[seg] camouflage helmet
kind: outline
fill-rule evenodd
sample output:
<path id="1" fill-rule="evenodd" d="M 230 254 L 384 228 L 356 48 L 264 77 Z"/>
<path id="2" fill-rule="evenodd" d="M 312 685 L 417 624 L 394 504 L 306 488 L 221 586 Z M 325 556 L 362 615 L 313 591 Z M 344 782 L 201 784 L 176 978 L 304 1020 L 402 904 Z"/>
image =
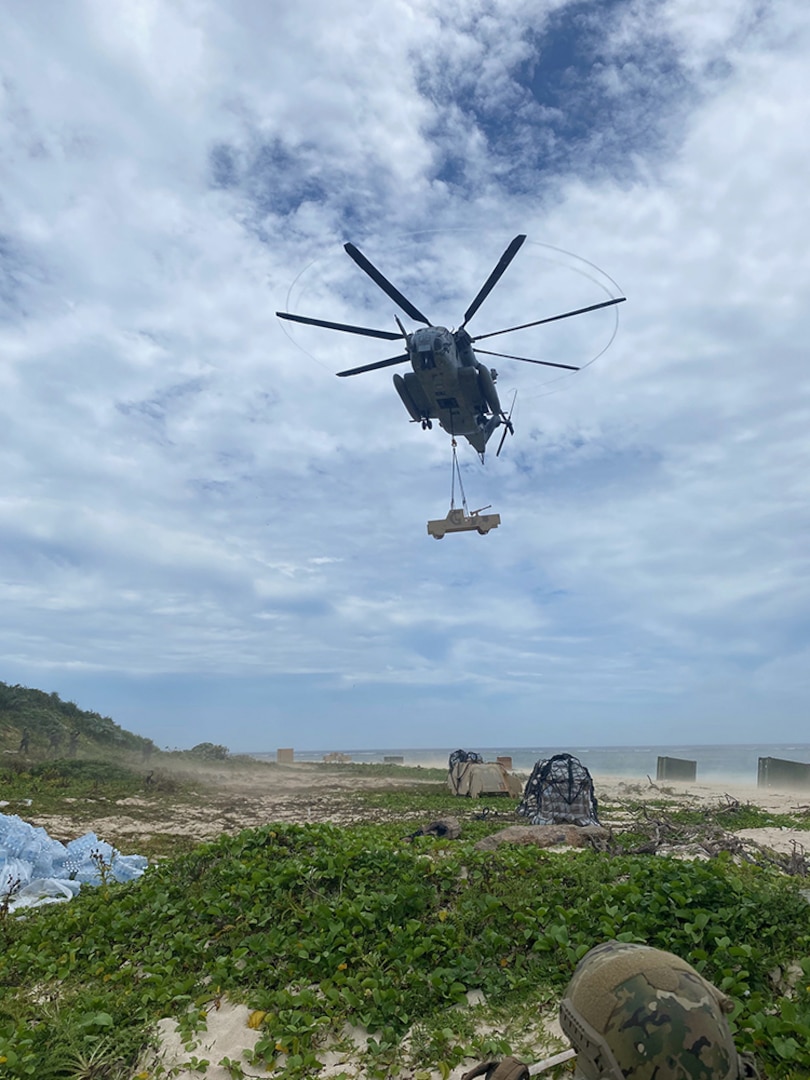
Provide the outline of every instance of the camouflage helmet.
<path id="1" fill-rule="evenodd" d="M 735 1080 L 747 1074 L 736 1051 L 724 1013 L 731 1010 L 731 1002 L 684 960 L 668 952 L 637 944 L 609 941 L 594 948 L 580 960 L 560 1005 L 560 1024 L 577 1053 L 576 1080 Z"/>

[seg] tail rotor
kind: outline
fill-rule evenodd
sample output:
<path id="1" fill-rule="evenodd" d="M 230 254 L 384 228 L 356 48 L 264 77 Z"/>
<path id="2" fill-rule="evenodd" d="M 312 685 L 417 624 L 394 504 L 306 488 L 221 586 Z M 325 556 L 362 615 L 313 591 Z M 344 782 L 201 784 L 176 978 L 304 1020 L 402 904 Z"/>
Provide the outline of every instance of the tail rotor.
<path id="1" fill-rule="evenodd" d="M 504 444 L 507 433 L 508 434 L 514 435 L 514 428 L 511 419 L 516 400 L 517 390 L 514 390 L 512 400 L 508 415 L 501 412 L 501 417 L 504 428 L 495 457 L 499 456 Z"/>

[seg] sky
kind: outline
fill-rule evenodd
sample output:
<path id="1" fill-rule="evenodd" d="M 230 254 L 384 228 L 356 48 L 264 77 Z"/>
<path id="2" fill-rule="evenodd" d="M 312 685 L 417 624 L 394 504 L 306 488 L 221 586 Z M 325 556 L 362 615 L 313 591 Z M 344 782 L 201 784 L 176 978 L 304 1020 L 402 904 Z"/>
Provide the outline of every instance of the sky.
<path id="1" fill-rule="evenodd" d="M 237 751 L 476 746 L 582 746 L 806 741 L 810 674 L 810 218 L 806 209 L 810 160 L 810 7 L 801 0 L 436 0 L 296 0 L 118 0 L 7 0 L 0 46 L 0 679 L 57 693 L 169 748 L 219 742 Z M 624 295 L 619 306 L 493 339 L 499 351 L 583 366 L 576 375 L 490 357 L 516 428 L 499 458 L 458 447 L 469 509 L 491 505 L 502 525 L 491 533 L 429 538 L 425 523 L 450 509 L 450 437 L 410 422 L 386 369 L 339 380 L 336 371 L 393 355 L 398 345 L 279 321 L 276 310 L 392 330 L 398 310 L 342 250 L 351 240 L 436 324 L 454 328 L 512 237 L 528 239 L 469 327 L 481 334 Z"/>

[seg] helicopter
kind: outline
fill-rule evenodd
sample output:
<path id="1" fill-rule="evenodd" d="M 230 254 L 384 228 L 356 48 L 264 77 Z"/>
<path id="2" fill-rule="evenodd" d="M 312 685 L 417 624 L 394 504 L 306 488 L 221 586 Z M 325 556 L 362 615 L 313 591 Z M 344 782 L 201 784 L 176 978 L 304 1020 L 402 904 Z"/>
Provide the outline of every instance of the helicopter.
<path id="1" fill-rule="evenodd" d="M 398 333 L 323 320 L 285 312 L 275 312 L 283 320 L 384 340 L 404 340 L 406 352 L 393 357 L 338 372 L 338 377 L 346 377 L 411 362 L 412 371 L 402 375 L 395 373 L 393 379 L 396 390 L 412 422 L 420 423 L 423 430 L 432 429 L 434 418 L 453 439 L 461 435 L 474 447 L 483 463 L 487 443 L 497 428 L 502 426 L 504 430 L 495 456 L 500 455 L 507 433 L 515 434 L 510 415 L 503 410 L 496 387 L 498 372 L 476 358 L 476 354 L 499 357 L 548 367 L 577 371 L 576 366 L 494 352 L 478 347 L 476 343 L 502 334 L 564 319 L 621 303 L 626 297 L 619 297 L 531 322 L 471 337 L 466 327 L 505 272 L 526 240 L 526 235 L 520 234 L 513 239 L 465 312 L 462 323 L 454 330 L 435 325 L 383 275 L 355 245 L 346 242 L 343 250 L 408 317 L 425 325 L 409 333 L 395 313 Z"/>

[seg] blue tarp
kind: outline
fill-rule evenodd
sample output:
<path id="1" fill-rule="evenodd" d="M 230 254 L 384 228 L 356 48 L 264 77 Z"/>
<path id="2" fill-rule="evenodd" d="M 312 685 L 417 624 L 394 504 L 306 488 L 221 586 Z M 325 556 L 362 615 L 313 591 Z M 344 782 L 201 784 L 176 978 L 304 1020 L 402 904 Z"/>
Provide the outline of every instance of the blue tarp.
<path id="1" fill-rule="evenodd" d="M 77 894 L 83 884 L 100 885 L 103 873 L 108 880 L 129 881 L 142 875 L 147 865 L 146 857 L 139 855 L 122 855 L 113 847 L 90 832 L 66 844 L 51 838 L 44 828 L 34 826 L 15 815 L 0 814 L 0 900 L 11 895 L 7 901 L 9 910 L 68 900 Z"/>

